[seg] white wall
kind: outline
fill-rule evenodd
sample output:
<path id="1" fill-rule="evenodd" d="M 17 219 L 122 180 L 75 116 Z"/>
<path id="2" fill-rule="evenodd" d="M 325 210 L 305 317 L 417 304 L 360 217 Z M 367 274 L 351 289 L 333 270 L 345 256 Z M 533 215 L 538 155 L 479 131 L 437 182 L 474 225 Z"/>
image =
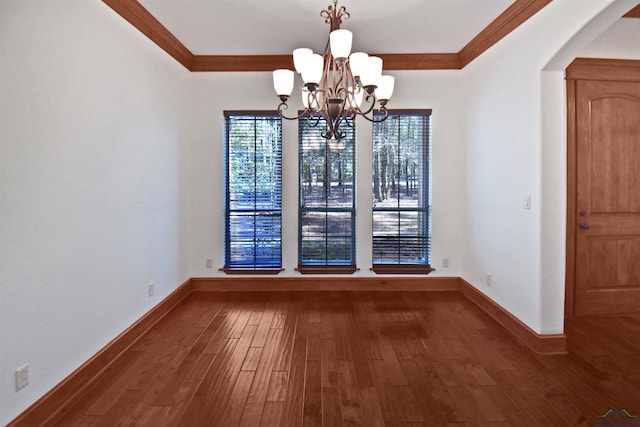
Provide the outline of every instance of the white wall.
<path id="1" fill-rule="evenodd" d="M 600 33 L 588 34 L 578 44 L 573 37 L 608 6 L 607 15 L 616 19 L 633 6 L 629 0 L 564 0 L 553 2 L 463 70 L 466 88 L 466 107 L 467 207 L 464 278 L 539 333 L 554 333 L 563 331 L 564 290 L 564 249 L 566 198 L 566 169 L 564 157 L 566 142 L 564 75 L 562 71 L 584 46 Z M 546 65 L 570 43 L 573 47 L 561 64 L 544 72 Z M 532 210 L 524 210 L 522 206 L 523 197 L 532 196 Z M 492 286 L 486 284 L 486 273 L 493 275 Z"/>
<path id="2" fill-rule="evenodd" d="M 625 18 L 619 20 L 607 29 L 584 48 L 579 51 L 578 57 L 605 58 L 628 59 L 640 59 L 640 19 L 636 18 Z"/>
<path id="3" fill-rule="evenodd" d="M 224 144 L 223 138 L 224 110 L 243 110 L 258 109 L 275 110 L 278 100 L 273 91 L 270 73 L 195 73 L 194 96 L 195 101 L 193 109 L 194 137 L 191 155 L 190 260 L 192 274 L 197 277 L 212 277 L 224 275 L 216 269 L 223 265 L 224 220 L 223 213 L 223 166 Z M 460 83 L 459 72 L 454 71 L 404 72 L 391 73 L 397 77 L 396 89 L 388 108 L 433 108 L 433 219 L 432 264 L 437 270 L 432 275 L 457 276 L 461 275 L 463 237 L 462 230 L 464 170 L 464 157 L 461 147 L 461 132 Z M 297 121 L 283 121 L 283 266 L 285 270 L 280 276 L 299 276 L 294 270 L 297 265 L 298 144 Z M 371 124 L 361 120 L 357 125 L 357 194 L 356 241 L 358 276 L 371 276 L 371 162 Z M 441 259 L 450 258 L 450 268 L 442 268 Z M 213 259 L 213 269 L 204 268 L 206 258 Z"/>
<path id="4" fill-rule="evenodd" d="M 35 1 L 5 0 L 0 3 L 0 323 L 0 426 L 11 420 L 161 300 L 188 277 L 182 229 L 186 217 L 182 211 L 185 155 L 188 144 L 188 72 L 101 2 L 80 0 Z M 17 393 L 14 389 L 14 369 L 29 362 L 30 385 Z M 147 297 L 147 284 L 155 282 L 155 296 Z"/>

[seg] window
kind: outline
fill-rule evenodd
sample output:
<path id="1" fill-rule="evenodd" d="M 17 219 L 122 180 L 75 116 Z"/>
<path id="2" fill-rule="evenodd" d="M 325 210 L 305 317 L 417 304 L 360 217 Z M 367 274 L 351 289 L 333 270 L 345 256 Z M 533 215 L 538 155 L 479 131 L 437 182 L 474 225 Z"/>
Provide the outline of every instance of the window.
<path id="1" fill-rule="evenodd" d="M 230 273 L 237 272 L 277 272 L 281 270 L 282 262 L 281 239 L 281 172 L 282 162 L 281 147 L 282 143 L 281 118 L 275 113 L 251 112 L 225 112 L 226 123 L 225 202 L 225 265 L 223 270 Z"/>
<path id="2" fill-rule="evenodd" d="M 303 273 L 352 273 L 356 270 L 355 265 L 355 199 L 354 195 L 355 183 L 355 128 L 342 123 L 347 135 L 338 141 L 324 139 L 320 134 L 325 128 L 324 119 L 299 119 L 300 153 L 299 158 L 299 271 Z"/>
<path id="3" fill-rule="evenodd" d="M 373 125 L 373 270 L 378 273 L 427 273 L 431 271 L 430 260 L 430 110 L 390 110 L 387 120 Z"/>

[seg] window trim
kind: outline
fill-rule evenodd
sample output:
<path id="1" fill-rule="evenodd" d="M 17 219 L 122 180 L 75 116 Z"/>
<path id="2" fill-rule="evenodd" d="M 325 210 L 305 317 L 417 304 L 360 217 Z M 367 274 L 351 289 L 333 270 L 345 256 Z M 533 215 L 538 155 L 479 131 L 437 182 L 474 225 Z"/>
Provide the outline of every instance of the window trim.
<path id="1" fill-rule="evenodd" d="M 303 161 L 302 160 L 302 150 L 303 146 L 302 141 L 303 123 L 307 122 L 307 118 L 303 117 L 298 120 L 298 232 L 298 266 L 294 269 L 301 274 L 352 274 L 360 269 L 355 265 L 357 256 L 356 249 L 356 199 L 357 183 L 356 179 L 357 159 L 357 128 L 354 121 L 350 126 L 353 137 L 352 160 L 352 199 L 350 207 L 346 208 L 338 207 L 321 207 L 303 208 L 303 198 L 304 184 L 302 174 Z M 351 264 L 340 264 L 302 263 L 303 249 L 303 211 L 330 212 L 342 212 L 351 214 L 351 234 L 350 238 L 351 242 L 350 250 Z M 328 140 L 321 137 L 325 144 L 325 153 L 331 152 Z M 323 123 L 317 123 L 318 129 L 324 128 Z M 329 166 L 325 162 L 325 169 Z M 325 239 L 328 237 L 325 232 Z"/>
<path id="2" fill-rule="evenodd" d="M 353 274 L 360 270 L 354 265 L 343 265 L 345 266 L 337 265 L 300 265 L 294 270 L 302 274 Z"/>
<path id="3" fill-rule="evenodd" d="M 218 270 L 230 275 L 276 275 L 285 270 L 283 268 L 263 268 L 259 267 L 253 268 L 229 267 L 222 267 Z"/>
<path id="4" fill-rule="evenodd" d="M 280 174 L 281 172 L 280 191 L 281 203 L 279 212 L 280 220 L 280 266 L 228 266 L 230 242 L 228 239 L 230 228 L 229 222 L 230 214 L 229 174 L 230 170 L 229 161 L 229 124 L 228 120 L 233 117 L 242 116 L 258 118 L 280 118 L 279 113 L 272 110 L 223 110 L 225 135 L 224 140 L 224 233 L 224 250 L 223 257 L 224 265 L 217 270 L 230 275 L 276 275 L 283 271 L 282 234 L 282 155 L 283 142 L 282 120 L 280 119 Z M 261 209 L 253 211 L 278 211 L 274 209 Z"/>
<path id="5" fill-rule="evenodd" d="M 390 109 L 387 116 L 424 116 L 428 117 L 428 127 L 427 138 L 424 155 L 426 179 L 427 185 L 424 189 L 424 199 L 426 202 L 426 207 L 417 209 L 397 207 L 399 208 L 385 208 L 375 209 L 372 205 L 371 210 L 372 217 L 374 212 L 379 211 L 389 211 L 400 212 L 404 211 L 419 212 L 423 212 L 427 215 L 426 220 L 428 233 L 427 236 L 427 258 L 425 264 L 406 264 L 384 263 L 374 263 L 372 257 L 372 267 L 369 269 L 376 274 L 409 274 L 426 275 L 436 270 L 430 266 L 431 221 L 431 191 L 430 186 L 432 181 L 431 174 L 431 166 L 432 142 L 431 137 L 432 123 L 431 119 L 432 115 L 432 109 Z M 374 249 L 373 242 L 374 238 L 373 229 L 371 239 L 372 244 L 371 249 Z M 372 151 L 374 146 L 372 139 Z"/>
<path id="6" fill-rule="evenodd" d="M 425 265 L 407 264 L 376 264 L 369 269 L 376 274 L 408 274 L 425 275 L 435 271 L 435 268 L 432 268 L 429 264 Z"/>

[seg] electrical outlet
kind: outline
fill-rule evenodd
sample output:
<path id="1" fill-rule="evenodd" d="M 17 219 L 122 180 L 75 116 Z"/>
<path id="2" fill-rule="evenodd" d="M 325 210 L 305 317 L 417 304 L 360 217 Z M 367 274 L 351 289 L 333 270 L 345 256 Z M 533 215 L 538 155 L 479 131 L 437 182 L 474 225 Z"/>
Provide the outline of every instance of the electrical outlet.
<path id="1" fill-rule="evenodd" d="M 213 267 L 213 260 L 211 259 L 206 259 L 205 264 L 206 262 L 206 268 L 208 268 L 209 269 Z"/>
<path id="2" fill-rule="evenodd" d="M 492 284 L 492 275 L 488 273 L 486 275 L 486 284 L 489 286 L 493 285 Z"/>
<path id="3" fill-rule="evenodd" d="M 154 295 L 154 284 L 152 281 L 148 286 L 148 296 L 150 297 Z"/>
<path id="4" fill-rule="evenodd" d="M 20 390 L 29 384 L 28 363 L 18 368 L 15 372 L 15 381 L 16 391 Z"/>
<path id="5" fill-rule="evenodd" d="M 449 260 L 448 258 L 444 258 L 442 262 L 443 269 L 444 268 L 449 268 Z"/>

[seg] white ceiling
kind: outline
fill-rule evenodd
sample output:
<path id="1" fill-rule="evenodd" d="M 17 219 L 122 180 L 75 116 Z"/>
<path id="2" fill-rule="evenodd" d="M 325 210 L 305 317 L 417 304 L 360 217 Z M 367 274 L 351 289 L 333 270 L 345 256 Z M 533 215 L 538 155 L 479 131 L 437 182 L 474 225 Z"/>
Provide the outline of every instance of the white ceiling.
<path id="1" fill-rule="evenodd" d="M 141 4 L 146 8 L 195 55 L 233 55 L 288 54 L 296 47 L 310 47 L 316 52 L 324 50 L 329 30 L 319 12 L 332 4 L 332 0 L 140 0 Z M 337 5 L 345 6 L 351 17 L 341 26 L 354 32 L 354 49 L 375 53 L 456 53 L 511 4 L 513 0 L 342 0 Z"/>

